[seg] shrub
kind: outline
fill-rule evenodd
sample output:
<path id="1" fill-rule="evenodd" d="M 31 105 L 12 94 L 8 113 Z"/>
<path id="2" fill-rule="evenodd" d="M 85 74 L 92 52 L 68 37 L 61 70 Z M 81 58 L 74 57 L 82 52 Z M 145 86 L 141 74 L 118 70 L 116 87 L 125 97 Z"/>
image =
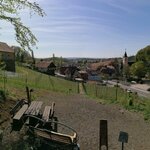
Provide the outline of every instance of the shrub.
<path id="1" fill-rule="evenodd" d="M 6 99 L 6 95 L 4 91 L 2 90 L 0 90 L 0 100 L 5 100 Z"/>

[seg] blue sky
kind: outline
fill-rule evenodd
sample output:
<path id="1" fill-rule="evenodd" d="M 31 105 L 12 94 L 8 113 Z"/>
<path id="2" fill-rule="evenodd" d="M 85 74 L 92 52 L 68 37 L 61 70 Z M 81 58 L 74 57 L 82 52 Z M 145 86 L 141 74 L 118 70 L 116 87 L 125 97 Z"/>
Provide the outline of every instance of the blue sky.
<path id="1" fill-rule="evenodd" d="M 21 15 L 25 25 L 29 26 L 40 42 L 37 43 L 38 49 L 34 48 L 33 49 L 36 57 L 42 58 L 43 57 L 51 57 L 54 52 L 55 56 L 70 57 L 94 57 L 98 58 L 107 57 L 122 57 L 126 48 L 128 55 L 134 55 L 140 49 L 150 44 L 150 21 L 149 17 L 150 13 L 150 1 L 146 0 L 131 0 L 133 1 L 125 0 L 29 0 L 39 3 L 46 13 L 46 17 L 42 18 L 36 15 L 31 17 L 28 15 L 28 11 L 24 10 Z M 6 42 L 11 45 L 17 44 L 15 41 L 13 28 L 5 22 L 0 22 L 1 29 L 0 40 Z"/>

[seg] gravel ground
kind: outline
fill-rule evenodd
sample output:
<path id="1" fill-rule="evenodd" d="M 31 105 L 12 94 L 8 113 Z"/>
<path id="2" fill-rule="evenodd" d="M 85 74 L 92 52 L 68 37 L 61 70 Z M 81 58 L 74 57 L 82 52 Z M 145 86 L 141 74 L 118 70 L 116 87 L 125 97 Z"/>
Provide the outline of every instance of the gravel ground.
<path id="1" fill-rule="evenodd" d="M 70 126 L 76 130 L 79 136 L 79 140 L 78 142 L 80 145 L 81 150 L 98 150 L 99 148 L 99 121 L 103 119 L 109 120 L 108 121 L 108 141 L 109 149 L 112 150 L 117 150 L 121 149 L 121 145 L 118 141 L 119 132 L 122 131 L 127 132 L 129 135 L 129 139 L 127 144 L 125 144 L 125 150 L 150 150 L 150 141 L 149 143 L 150 135 L 150 124 L 145 122 L 143 119 L 143 117 L 139 114 L 122 109 L 121 107 L 113 104 L 109 104 L 105 105 L 100 103 L 95 100 L 88 98 L 83 95 L 66 95 L 58 93 L 52 93 L 46 92 L 43 97 L 42 95 L 37 99 L 39 100 L 43 100 L 46 106 L 47 105 L 54 101 L 56 103 L 55 110 L 55 116 L 57 116 L 60 122 L 62 122 Z"/>
<path id="2" fill-rule="evenodd" d="M 108 120 L 108 145 L 110 150 L 117 150 L 121 149 L 121 145 L 118 141 L 119 132 L 122 131 L 129 133 L 129 139 L 127 144 L 125 144 L 125 150 L 150 150 L 150 141 L 149 143 L 150 135 L 150 123 L 145 122 L 143 118 L 140 114 L 134 112 L 130 112 L 121 108 L 120 106 L 113 104 L 102 104 L 92 99 L 88 98 L 83 95 L 74 95 L 58 93 L 43 91 L 34 91 L 38 98 L 37 100 L 42 100 L 44 103 L 44 105 L 50 105 L 52 101 L 56 103 L 55 108 L 55 116 L 57 116 L 60 122 L 64 123 L 69 126 L 70 126 L 76 130 L 79 136 L 79 142 L 81 150 L 99 150 L 99 122 L 104 119 Z M 0 120 L 6 120 L 5 122 L 0 124 L 0 129 L 4 129 L 8 124 L 10 127 L 10 117 L 9 113 L 10 108 L 14 105 L 14 101 L 9 100 L 5 103 L 0 105 Z M 14 140 L 20 137 L 16 134 L 11 135 L 7 135 L 9 140 Z"/>

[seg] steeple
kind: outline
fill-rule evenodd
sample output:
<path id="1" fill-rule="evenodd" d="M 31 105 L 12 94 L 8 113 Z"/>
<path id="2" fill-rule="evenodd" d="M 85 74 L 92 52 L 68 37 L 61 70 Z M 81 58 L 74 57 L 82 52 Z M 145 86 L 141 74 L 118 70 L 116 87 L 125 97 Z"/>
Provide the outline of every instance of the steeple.
<path id="1" fill-rule="evenodd" d="M 123 57 L 123 65 L 127 66 L 128 64 L 128 58 L 126 50 Z"/>
<path id="2" fill-rule="evenodd" d="M 126 51 L 125 52 L 124 56 L 125 58 L 128 57 Z"/>

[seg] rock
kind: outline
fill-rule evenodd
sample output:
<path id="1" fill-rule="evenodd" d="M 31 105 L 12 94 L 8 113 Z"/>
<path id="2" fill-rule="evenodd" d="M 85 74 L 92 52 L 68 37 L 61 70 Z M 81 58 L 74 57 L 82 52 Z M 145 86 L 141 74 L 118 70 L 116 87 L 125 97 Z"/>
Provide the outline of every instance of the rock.
<path id="1" fill-rule="evenodd" d="M 122 109 L 120 109 L 120 113 L 123 114 L 124 114 L 124 110 Z"/>

